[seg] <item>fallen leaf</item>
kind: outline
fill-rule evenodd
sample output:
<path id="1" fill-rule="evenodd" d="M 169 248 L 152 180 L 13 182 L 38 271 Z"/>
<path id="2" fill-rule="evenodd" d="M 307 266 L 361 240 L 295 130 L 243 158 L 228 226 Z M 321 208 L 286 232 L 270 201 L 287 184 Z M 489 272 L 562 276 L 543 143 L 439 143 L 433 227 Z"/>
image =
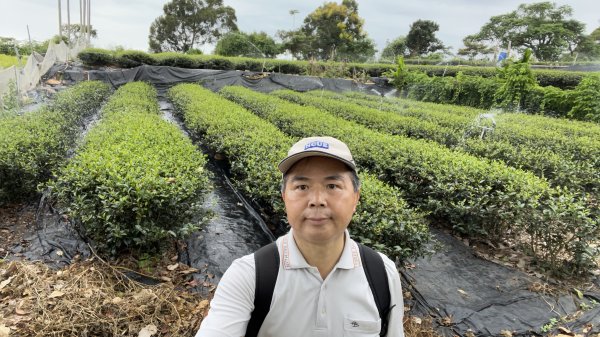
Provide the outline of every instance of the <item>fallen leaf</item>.
<path id="1" fill-rule="evenodd" d="M 573 288 L 574 291 L 579 299 L 583 299 L 583 293 L 579 290 L 577 288 Z"/>
<path id="2" fill-rule="evenodd" d="M 150 337 L 157 333 L 158 329 L 157 328 L 154 324 L 149 324 L 140 330 L 138 337 Z"/>
<path id="3" fill-rule="evenodd" d="M 174 255 L 174 256 L 169 259 L 174 262 L 178 260 L 178 255 Z"/>
<path id="4" fill-rule="evenodd" d="M 202 300 L 199 304 L 199 309 L 202 310 L 206 308 L 210 303 L 208 300 Z"/>
<path id="5" fill-rule="evenodd" d="M 465 292 L 465 291 L 461 289 L 457 289 L 457 290 L 461 295 L 468 296 L 467 292 Z"/>
<path id="6" fill-rule="evenodd" d="M 199 285 L 199 281 L 195 279 L 193 280 L 192 280 L 186 283 L 189 287 L 197 287 Z"/>
<path id="7" fill-rule="evenodd" d="M 526 261 L 524 259 L 520 259 L 518 263 L 517 262 L 517 267 L 521 269 L 524 269 L 526 265 Z"/>
<path id="8" fill-rule="evenodd" d="M 445 326 L 451 326 L 453 324 L 452 319 L 452 317 L 451 316 L 447 316 L 442 319 L 442 324 Z"/>
<path id="9" fill-rule="evenodd" d="M 48 298 L 50 299 L 60 297 L 64 295 L 64 293 L 60 291 L 56 290 L 54 291 L 50 294 Z"/>
<path id="10" fill-rule="evenodd" d="M 167 268 L 169 271 L 173 271 L 179 267 L 179 263 L 176 263 L 172 265 L 168 265 Z"/>
<path id="11" fill-rule="evenodd" d="M 512 337 L 513 335 L 511 331 L 505 330 L 501 330 L 500 333 L 503 337 Z"/>
<path id="12" fill-rule="evenodd" d="M 63 256 L 64 254 L 61 250 L 57 250 L 56 253 L 58 256 Z"/>
<path id="13" fill-rule="evenodd" d="M 164 276 L 162 276 L 159 278 L 163 281 L 167 282 L 171 282 L 172 280 L 171 278 Z"/>
<path id="14" fill-rule="evenodd" d="M 11 280 L 15 277 L 13 276 L 10 277 L 4 281 L 0 282 L 0 290 L 1 290 L 11 282 Z"/>
<path id="15" fill-rule="evenodd" d="M 569 335 L 573 335 L 572 331 L 566 328 L 561 326 L 562 327 L 558 327 L 558 329 L 562 334 Z"/>
<path id="16" fill-rule="evenodd" d="M 180 272 L 181 274 L 186 275 L 199 272 L 199 270 L 195 268 L 189 268 L 189 269 L 181 271 Z"/>
<path id="17" fill-rule="evenodd" d="M 25 311 L 20 308 L 16 308 L 15 311 L 16 314 L 19 315 L 24 316 L 22 315 L 27 315 L 30 313 Z"/>
<path id="18" fill-rule="evenodd" d="M 472 330 L 470 329 L 468 329 L 465 335 L 467 337 L 476 337 L 476 336 Z"/>
<path id="19" fill-rule="evenodd" d="M 0 324 L 0 337 L 9 337 L 11 329 L 10 328 L 5 326 L 4 324 Z"/>
<path id="20" fill-rule="evenodd" d="M 421 325 L 422 323 L 422 319 L 418 317 L 414 316 L 413 317 L 412 315 L 411 320 L 414 324 Z"/>
<path id="21" fill-rule="evenodd" d="M 123 302 L 123 299 L 120 297 L 114 297 L 111 302 L 113 302 L 111 303 L 117 305 Z"/>

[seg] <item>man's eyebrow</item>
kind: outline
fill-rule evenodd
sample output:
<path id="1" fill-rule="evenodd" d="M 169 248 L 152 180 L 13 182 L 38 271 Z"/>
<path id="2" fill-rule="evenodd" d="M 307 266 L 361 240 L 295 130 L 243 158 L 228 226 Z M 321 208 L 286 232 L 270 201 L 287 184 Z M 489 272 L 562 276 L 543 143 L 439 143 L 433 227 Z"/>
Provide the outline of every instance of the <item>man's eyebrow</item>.
<path id="1" fill-rule="evenodd" d="M 336 175 L 333 175 L 325 177 L 325 180 L 332 180 L 343 181 L 344 179 L 344 177 L 343 176 L 339 174 L 334 174 Z"/>
<path id="2" fill-rule="evenodd" d="M 308 177 L 302 176 L 293 176 L 291 179 L 292 182 L 299 181 L 308 181 L 309 179 Z"/>

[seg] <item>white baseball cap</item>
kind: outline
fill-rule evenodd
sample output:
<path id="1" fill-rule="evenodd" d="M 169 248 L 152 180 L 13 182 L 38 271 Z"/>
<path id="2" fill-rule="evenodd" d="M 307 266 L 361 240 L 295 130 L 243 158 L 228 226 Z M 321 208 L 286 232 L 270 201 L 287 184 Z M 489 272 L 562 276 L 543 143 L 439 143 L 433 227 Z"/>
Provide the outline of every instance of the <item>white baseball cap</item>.
<path id="1" fill-rule="evenodd" d="M 313 137 L 303 138 L 292 146 L 288 152 L 288 156 L 279 163 L 278 168 L 284 174 L 297 162 L 302 159 L 308 157 L 321 156 L 336 159 L 342 162 L 354 171 L 357 171 L 356 165 L 351 154 L 350 150 L 346 144 L 335 138 L 327 136 L 321 137 Z"/>

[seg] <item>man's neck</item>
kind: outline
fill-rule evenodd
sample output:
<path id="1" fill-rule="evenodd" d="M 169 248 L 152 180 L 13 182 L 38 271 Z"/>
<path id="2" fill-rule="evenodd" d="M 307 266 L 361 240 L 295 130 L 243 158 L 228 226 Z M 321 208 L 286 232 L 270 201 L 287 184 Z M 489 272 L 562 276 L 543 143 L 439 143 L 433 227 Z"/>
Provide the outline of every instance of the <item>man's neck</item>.
<path id="1" fill-rule="evenodd" d="M 294 237 L 295 242 L 299 250 L 308 264 L 317 268 L 323 280 L 325 280 L 328 275 L 333 269 L 339 260 L 344 249 L 345 241 L 345 235 L 343 235 L 338 239 L 325 244 L 316 244 L 299 240 Z"/>

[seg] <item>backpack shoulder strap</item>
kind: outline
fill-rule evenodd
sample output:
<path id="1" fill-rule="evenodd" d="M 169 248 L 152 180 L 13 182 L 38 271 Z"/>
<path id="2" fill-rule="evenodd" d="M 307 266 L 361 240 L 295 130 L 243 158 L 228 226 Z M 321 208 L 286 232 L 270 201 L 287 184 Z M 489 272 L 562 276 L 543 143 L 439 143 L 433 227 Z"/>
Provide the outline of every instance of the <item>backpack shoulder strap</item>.
<path id="1" fill-rule="evenodd" d="M 388 315 L 391 308 L 390 307 L 391 300 L 390 299 L 389 285 L 384 263 L 379 253 L 369 247 L 359 243 L 359 248 L 361 259 L 365 273 L 376 303 L 381 321 L 381 329 L 380 336 L 384 336 L 387 334 L 387 330 L 389 319 Z"/>
<path id="2" fill-rule="evenodd" d="M 273 293 L 279 269 L 279 255 L 276 243 L 272 242 L 256 251 L 254 254 L 255 266 L 255 280 L 256 284 L 254 304 L 255 307 L 247 327 L 245 337 L 256 337 L 261 327 L 264 320 L 270 309 Z"/>

